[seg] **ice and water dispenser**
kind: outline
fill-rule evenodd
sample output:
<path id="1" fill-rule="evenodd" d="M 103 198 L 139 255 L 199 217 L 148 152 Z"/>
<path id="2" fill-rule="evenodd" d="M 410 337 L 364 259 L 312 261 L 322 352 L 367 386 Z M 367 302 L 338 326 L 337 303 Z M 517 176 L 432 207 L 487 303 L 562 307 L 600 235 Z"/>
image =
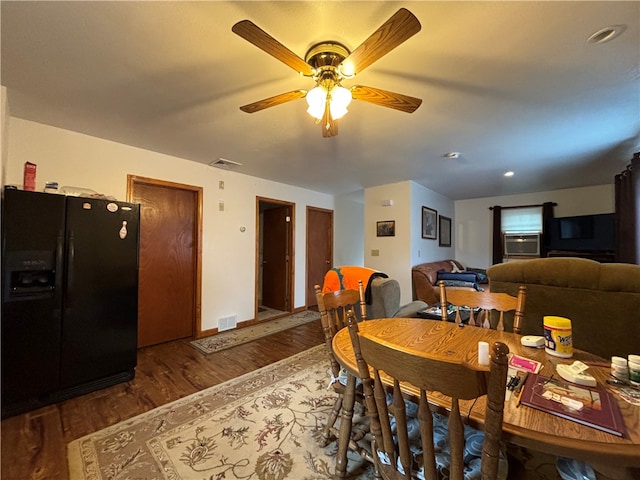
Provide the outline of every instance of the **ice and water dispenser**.
<path id="1" fill-rule="evenodd" d="M 13 301 L 37 299 L 54 296 L 56 287 L 55 251 L 17 251 L 15 252 L 6 252 L 6 257 L 4 291 L 4 302 Z"/>

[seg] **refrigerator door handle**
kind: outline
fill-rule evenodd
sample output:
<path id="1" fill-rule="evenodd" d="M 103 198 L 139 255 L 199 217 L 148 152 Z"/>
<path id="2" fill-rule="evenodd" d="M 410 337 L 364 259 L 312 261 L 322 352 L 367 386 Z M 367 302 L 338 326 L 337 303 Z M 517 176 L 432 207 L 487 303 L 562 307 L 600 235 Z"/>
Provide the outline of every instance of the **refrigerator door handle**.
<path id="1" fill-rule="evenodd" d="M 66 278 L 65 301 L 65 309 L 72 307 L 72 298 L 73 286 L 74 268 L 75 254 L 74 235 L 73 231 L 69 231 L 68 235 L 67 244 L 68 251 L 67 252 Z"/>
<path id="2" fill-rule="evenodd" d="M 63 287 L 63 276 L 64 268 L 63 270 L 64 254 L 64 233 L 61 229 L 56 236 L 55 272 L 54 289 L 54 295 L 56 299 L 56 304 L 58 307 L 54 309 L 54 316 L 57 318 L 61 318 L 61 306 Z"/>

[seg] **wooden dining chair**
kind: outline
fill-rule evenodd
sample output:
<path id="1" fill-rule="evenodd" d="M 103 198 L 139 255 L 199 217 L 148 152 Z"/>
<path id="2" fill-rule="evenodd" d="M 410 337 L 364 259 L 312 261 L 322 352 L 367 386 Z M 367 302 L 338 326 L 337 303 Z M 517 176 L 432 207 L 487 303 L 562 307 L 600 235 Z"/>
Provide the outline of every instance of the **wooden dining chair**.
<path id="1" fill-rule="evenodd" d="M 481 451 L 474 457 L 479 459 L 482 480 L 494 480 L 498 478 L 499 464 L 504 466 L 501 478 L 506 478 L 507 461 L 499 457 L 509 349 L 504 343 L 496 342 L 492 347 L 490 370 L 475 368 L 466 363 L 456 363 L 445 357 L 432 356 L 428 353 L 403 348 L 366 334 L 360 334 L 356 322 L 348 326 L 363 387 L 367 412 L 371 418 L 372 452 L 377 474 L 386 480 L 406 480 L 418 478 L 419 471 L 425 480 L 436 480 L 443 477 L 460 480 L 464 479 L 465 460 L 469 460 L 471 448 L 465 444 L 465 420 L 459 404 L 459 400 L 473 400 L 487 394 L 484 418 L 484 438 Z M 451 398 L 451 408 L 446 421 L 441 420 L 439 413 L 431 411 L 428 396 L 437 392 Z M 418 398 L 418 410 L 419 438 L 415 440 L 410 432 L 407 393 Z M 448 430 L 449 449 L 434 441 L 434 432 L 444 427 Z M 387 395 L 390 390 L 392 397 L 390 403 Z"/>
<path id="2" fill-rule="evenodd" d="M 336 459 L 336 476 L 341 478 L 346 476 L 347 454 L 349 448 L 372 462 L 371 454 L 357 443 L 361 438 L 352 438 L 352 423 L 354 407 L 356 401 L 364 404 L 361 386 L 356 389 L 356 378 L 347 372 L 345 384 L 340 381 L 342 368 L 333 353 L 332 340 L 336 333 L 348 325 L 348 318 L 352 317 L 354 322 L 358 322 L 356 312 L 360 315 L 360 320 L 366 320 L 366 309 L 364 287 L 361 279 L 358 283 L 358 290 L 348 289 L 324 293 L 319 285 L 314 286 L 323 329 L 326 347 L 329 356 L 331 369 L 331 386 L 337 397 L 321 436 L 321 443 L 325 446 L 334 439 L 338 439 L 338 451 Z M 339 428 L 335 427 L 339 417 L 341 417 Z"/>
<path id="3" fill-rule="evenodd" d="M 521 334 L 526 296 L 526 287 L 522 285 L 519 287 L 517 297 L 504 293 L 481 292 L 469 289 L 446 288 L 444 281 L 440 281 L 440 307 L 443 320 L 448 321 L 448 304 L 453 305 L 455 313 L 455 323 L 461 323 L 461 307 L 469 308 L 469 325 L 505 331 L 505 312 L 513 311 L 513 321 L 509 315 L 507 325 L 511 324 L 513 333 Z"/>

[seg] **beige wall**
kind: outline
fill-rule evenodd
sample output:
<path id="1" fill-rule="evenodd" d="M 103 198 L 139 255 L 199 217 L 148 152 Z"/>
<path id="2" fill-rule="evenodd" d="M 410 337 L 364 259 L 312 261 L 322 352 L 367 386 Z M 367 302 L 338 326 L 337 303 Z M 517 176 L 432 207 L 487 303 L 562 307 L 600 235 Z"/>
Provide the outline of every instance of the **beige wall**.
<path id="1" fill-rule="evenodd" d="M 252 319 L 254 314 L 256 207 L 256 196 L 285 200 L 296 203 L 295 266 L 294 307 L 305 307 L 306 269 L 306 205 L 329 209 L 334 209 L 334 200 L 332 196 L 237 173 L 88 136 L 81 134 L 11 117 L 8 132 L 8 160 L 6 164 L 6 184 L 22 185 L 23 162 L 30 161 L 37 164 L 37 190 L 42 191 L 46 181 L 57 181 L 62 186 L 84 187 L 125 200 L 127 174 L 137 175 L 203 187 L 204 191 L 203 221 L 202 330 L 217 328 L 218 318 L 235 314 L 239 321 Z M 223 212 L 218 211 L 218 200 L 224 200 L 225 208 Z M 225 180 L 225 190 L 218 190 L 218 180 Z M 362 223 L 356 219 L 353 224 Z"/>
<path id="2" fill-rule="evenodd" d="M 203 276 L 202 330 L 216 327 L 218 318 L 234 314 L 242 321 L 253 317 L 255 270 L 254 254 L 255 236 L 255 196 L 261 196 L 296 202 L 296 267 L 294 307 L 303 307 L 305 303 L 306 273 L 306 205 L 335 210 L 334 257 L 336 265 L 363 265 L 383 271 L 400 282 L 403 304 L 411 300 L 411 267 L 419 263 L 455 258 L 470 266 L 487 268 L 491 263 L 491 205 L 525 205 L 552 201 L 557 203 L 556 217 L 614 212 L 613 184 L 519 195 L 455 201 L 410 181 L 367 188 L 363 198 L 350 196 L 336 198 L 316 192 L 210 167 L 193 162 L 27 121 L 9 116 L 5 88 L 2 92 L 2 174 L 8 184 L 21 184 L 24 161 L 38 164 L 37 187 L 41 191 L 46 181 L 58 181 L 60 185 L 84 187 L 124 199 L 126 192 L 126 174 L 133 174 L 204 187 Z M 421 209 L 423 205 L 453 219 L 451 247 L 439 247 L 438 240 L 421 239 Z M 375 226 L 379 220 L 396 220 L 396 237 L 377 237 Z M 218 212 L 218 200 L 225 200 L 225 212 Z M 225 190 L 218 190 L 218 180 L 225 180 Z M 381 206 L 382 200 L 393 200 L 393 206 Z M 378 250 L 379 256 L 372 256 L 372 250 Z"/>
<path id="3" fill-rule="evenodd" d="M 486 268 L 492 264 L 491 232 L 492 224 L 492 213 L 489 207 L 497 205 L 504 206 L 532 205 L 547 202 L 553 202 L 558 203 L 554 210 L 555 217 L 560 217 L 591 214 L 613 213 L 615 210 L 613 176 L 611 185 L 605 185 L 548 191 L 528 194 L 491 197 L 476 199 L 455 201 L 455 258 L 470 267 Z"/>
<path id="4" fill-rule="evenodd" d="M 453 257 L 453 247 L 440 247 L 438 239 L 422 239 L 422 205 L 436 210 L 438 214 L 453 218 L 454 210 L 454 201 L 411 181 L 391 184 L 365 189 L 365 265 L 381 271 L 398 280 L 401 290 L 401 299 L 402 305 L 412 300 L 411 267 L 416 264 L 444 259 Z M 376 237 L 376 221 L 392 220 L 396 222 L 396 237 Z M 392 200 L 393 206 L 382 206 L 382 200 Z M 378 250 L 379 256 L 371 255 L 374 250 Z"/>
<path id="5" fill-rule="evenodd" d="M 413 182 L 407 181 L 365 189 L 364 244 L 364 265 L 381 271 L 398 280 L 401 288 L 403 304 L 409 302 L 412 296 L 411 277 L 411 266 L 422 263 L 454 258 L 469 267 L 486 268 L 492 264 L 491 232 L 492 216 L 489 207 L 496 205 L 509 206 L 540 204 L 548 201 L 558 203 L 555 212 L 556 217 L 614 212 L 614 185 L 606 185 L 549 191 L 527 194 L 491 197 L 468 200 L 454 201 Z M 423 239 L 421 229 L 422 205 L 436 210 L 438 214 L 452 218 L 452 247 L 440 247 L 438 239 Z M 396 220 L 396 237 L 376 237 L 376 222 L 382 220 Z M 382 200 L 393 200 L 393 206 L 382 206 Z M 377 257 L 371 254 L 377 250 Z"/>
<path id="6" fill-rule="evenodd" d="M 7 91 L 6 87 L 0 87 L 0 185 L 5 185 L 5 166 L 8 159 L 8 142 L 9 110 L 7 100 Z"/>
<path id="7" fill-rule="evenodd" d="M 411 199 L 410 182 L 399 182 L 365 189 L 365 215 L 364 219 L 365 229 L 364 254 L 365 266 L 381 271 L 399 281 L 403 301 L 411 297 L 411 290 L 407 274 L 410 269 L 410 259 L 408 254 L 411 249 Z M 377 221 L 395 221 L 395 236 L 377 237 Z M 386 206 L 382 205 L 383 200 L 391 200 L 394 205 Z"/>

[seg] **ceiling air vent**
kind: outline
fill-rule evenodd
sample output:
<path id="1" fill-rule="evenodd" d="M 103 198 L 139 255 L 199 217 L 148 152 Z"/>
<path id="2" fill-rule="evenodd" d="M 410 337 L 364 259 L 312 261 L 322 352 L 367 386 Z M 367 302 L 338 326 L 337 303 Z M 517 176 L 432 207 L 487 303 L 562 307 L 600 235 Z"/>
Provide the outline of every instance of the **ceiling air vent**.
<path id="1" fill-rule="evenodd" d="M 242 164 L 241 163 L 226 159 L 222 158 L 219 158 L 209 163 L 210 166 L 227 170 L 229 170 L 238 166 L 242 166 Z"/>

